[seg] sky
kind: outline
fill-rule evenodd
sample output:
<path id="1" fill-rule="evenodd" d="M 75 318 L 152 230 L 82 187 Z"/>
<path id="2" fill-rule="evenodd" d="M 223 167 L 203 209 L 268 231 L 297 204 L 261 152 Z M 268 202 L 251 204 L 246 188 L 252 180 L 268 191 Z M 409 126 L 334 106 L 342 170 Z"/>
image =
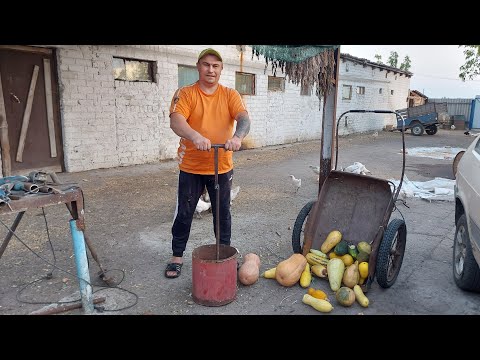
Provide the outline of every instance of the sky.
<path id="1" fill-rule="evenodd" d="M 386 64 L 391 52 L 395 50 L 398 54 L 398 68 L 402 62 L 405 56 L 408 55 L 411 61 L 411 68 L 408 70 L 414 74 L 410 80 L 410 89 L 419 91 L 430 98 L 468 98 L 473 99 L 476 95 L 480 95 L 480 77 L 463 82 L 458 76 L 460 72 L 459 68 L 465 63 L 465 58 L 463 52 L 464 48 L 459 48 L 458 45 L 341 45 L 340 49 L 342 53 L 347 53 L 353 56 L 367 59 L 376 63 L 375 55 L 378 54 L 382 56 L 382 62 Z"/>

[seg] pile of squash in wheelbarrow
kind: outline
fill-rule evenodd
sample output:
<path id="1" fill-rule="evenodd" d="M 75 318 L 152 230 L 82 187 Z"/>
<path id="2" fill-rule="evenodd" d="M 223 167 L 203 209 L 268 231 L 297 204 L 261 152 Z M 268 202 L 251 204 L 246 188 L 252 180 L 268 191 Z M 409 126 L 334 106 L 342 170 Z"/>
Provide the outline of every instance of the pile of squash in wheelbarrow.
<path id="1" fill-rule="evenodd" d="M 324 291 L 310 287 L 312 280 L 312 275 L 327 280 L 331 289 L 335 294 L 335 298 L 338 304 L 347 307 L 352 306 L 356 301 L 363 307 L 368 307 L 369 302 L 360 285 L 364 283 L 368 275 L 368 262 L 372 247 L 366 242 L 360 242 L 356 245 L 349 245 L 342 238 L 341 231 L 333 230 L 328 235 L 319 250 L 312 249 L 305 255 L 298 253 L 293 254 L 290 258 L 280 262 L 276 267 L 268 270 L 261 275 L 265 278 L 274 279 L 283 286 L 290 287 L 299 282 L 301 287 L 309 289 L 303 296 L 302 302 L 321 312 L 331 312 L 334 308 L 327 295 Z"/>

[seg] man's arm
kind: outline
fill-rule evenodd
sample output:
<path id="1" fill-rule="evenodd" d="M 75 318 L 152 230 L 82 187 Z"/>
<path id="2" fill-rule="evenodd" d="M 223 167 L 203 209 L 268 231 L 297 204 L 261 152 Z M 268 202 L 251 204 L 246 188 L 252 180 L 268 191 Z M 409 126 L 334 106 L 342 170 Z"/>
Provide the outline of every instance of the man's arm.
<path id="1" fill-rule="evenodd" d="M 170 116 L 170 127 L 175 133 L 177 135 L 188 140 L 192 141 L 198 150 L 210 150 L 211 146 L 210 140 L 204 137 L 199 133 L 190 127 L 190 126 L 187 122 L 185 117 L 179 113 L 172 113 Z"/>
<path id="2" fill-rule="evenodd" d="M 242 111 L 237 115 L 235 119 L 237 122 L 236 130 L 232 138 L 228 140 L 225 144 L 225 149 L 227 150 L 236 151 L 240 149 L 243 138 L 249 133 L 250 129 L 250 119 L 246 111 Z"/>

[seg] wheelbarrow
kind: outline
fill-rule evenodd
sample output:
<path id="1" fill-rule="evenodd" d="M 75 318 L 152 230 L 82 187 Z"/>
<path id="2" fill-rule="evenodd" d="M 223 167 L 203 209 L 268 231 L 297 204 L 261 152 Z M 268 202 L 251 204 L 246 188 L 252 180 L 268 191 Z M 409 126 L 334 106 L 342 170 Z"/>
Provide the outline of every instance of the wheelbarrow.
<path id="1" fill-rule="evenodd" d="M 398 188 L 390 181 L 370 176 L 336 170 L 338 157 L 338 124 L 343 116 L 349 113 L 390 113 L 395 114 L 404 120 L 401 114 L 388 110 L 349 110 L 339 117 L 336 130 L 336 147 L 335 168 L 330 171 L 321 188 L 317 200 L 309 201 L 300 211 L 294 224 L 292 236 L 292 245 L 294 253 L 301 253 L 305 255 L 312 249 L 320 249 L 328 234 L 333 230 L 339 230 L 342 234 L 342 238 L 350 245 L 365 241 L 371 245 L 371 251 L 368 262 L 368 276 L 361 288 L 368 291 L 375 277 L 379 285 L 384 288 L 390 288 L 397 279 L 403 259 L 406 243 L 407 229 L 404 219 L 390 218 L 400 191 L 403 180 L 405 168 L 405 146 L 404 131 L 402 131 L 403 156 L 402 172 Z"/>

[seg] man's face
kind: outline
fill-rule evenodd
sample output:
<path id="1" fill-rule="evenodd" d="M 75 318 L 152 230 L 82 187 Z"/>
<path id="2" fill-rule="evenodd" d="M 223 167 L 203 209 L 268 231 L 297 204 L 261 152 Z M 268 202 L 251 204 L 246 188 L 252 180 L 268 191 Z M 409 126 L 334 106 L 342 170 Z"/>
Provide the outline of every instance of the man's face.
<path id="1" fill-rule="evenodd" d="M 197 64 L 197 68 L 199 73 L 199 79 L 201 82 L 205 82 L 210 84 L 214 84 L 218 83 L 223 67 L 223 64 L 216 56 L 208 54 L 200 59 Z"/>

